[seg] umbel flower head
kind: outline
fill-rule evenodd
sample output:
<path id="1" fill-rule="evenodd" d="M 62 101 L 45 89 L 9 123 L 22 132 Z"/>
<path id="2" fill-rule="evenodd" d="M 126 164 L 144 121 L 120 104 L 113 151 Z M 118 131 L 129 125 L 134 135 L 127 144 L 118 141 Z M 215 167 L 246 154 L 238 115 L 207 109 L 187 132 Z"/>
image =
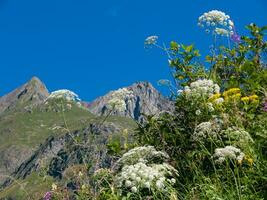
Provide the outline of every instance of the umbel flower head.
<path id="1" fill-rule="evenodd" d="M 228 159 L 235 160 L 239 163 L 241 163 L 245 156 L 245 155 L 240 149 L 233 146 L 227 146 L 223 148 L 216 148 L 214 153 L 213 158 L 215 158 L 215 162 L 221 164 L 225 162 L 227 158 Z"/>
<path id="2" fill-rule="evenodd" d="M 176 179 L 173 177 L 178 175 L 178 174 L 177 170 L 173 168 L 173 167 L 166 163 L 160 164 L 148 164 L 143 162 L 139 162 L 133 165 L 127 165 L 123 167 L 121 171 L 116 177 L 117 186 L 120 188 L 124 189 L 129 190 L 133 193 L 135 193 L 143 189 L 147 189 L 149 190 L 152 188 L 159 191 L 164 192 L 164 189 L 170 185 L 174 185 L 176 183 Z"/>
<path id="3" fill-rule="evenodd" d="M 234 24 L 229 15 L 226 15 L 224 12 L 216 10 L 212 10 L 200 16 L 198 20 L 198 25 L 203 28 L 204 28 L 207 33 L 210 33 L 223 36 L 227 36 L 228 37 L 234 34 Z"/>
<path id="4" fill-rule="evenodd" d="M 137 147 L 133 149 L 132 149 L 126 153 L 118 160 L 116 164 L 118 168 L 119 168 L 124 165 L 132 165 L 139 162 L 141 160 L 139 159 L 149 162 L 155 161 L 160 162 L 168 161 L 169 157 L 166 153 L 162 151 L 158 151 L 152 146 L 140 146 L 142 147 Z"/>
<path id="5" fill-rule="evenodd" d="M 153 146 L 144 146 L 142 147 L 137 147 L 129 151 L 122 156 L 122 158 L 117 161 L 115 166 L 117 167 L 119 172 L 115 178 L 116 182 L 116 186 L 121 189 L 124 193 L 128 194 L 129 192 L 134 193 L 140 192 L 146 190 L 147 195 L 151 190 L 163 193 L 168 192 L 168 188 L 172 188 L 176 182 L 176 178 L 178 175 L 178 171 L 170 165 L 164 162 L 170 158 L 166 153 L 161 151 L 157 151 Z"/>
<path id="6" fill-rule="evenodd" d="M 203 80 L 198 80 L 194 82 L 191 83 L 190 86 L 185 86 L 183 92 L 187 99 L 203 97 L 207 98 L 213 96 L 214 94 L 218 94 L 220 91 L 220 87 L 211 80 L 205 79 L 201 79 Z"/>

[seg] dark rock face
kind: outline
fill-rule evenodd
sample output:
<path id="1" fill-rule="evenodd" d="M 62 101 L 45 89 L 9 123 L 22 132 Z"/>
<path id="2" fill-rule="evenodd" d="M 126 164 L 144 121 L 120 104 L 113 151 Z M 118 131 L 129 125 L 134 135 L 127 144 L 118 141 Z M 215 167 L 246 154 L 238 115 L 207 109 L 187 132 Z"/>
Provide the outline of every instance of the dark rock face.
<path id="1" fill-rule="evenodd" d="M 6 95 L 0 98 L 0 114 L 5 111 L 8 110 L 13 110 L 11 109 L 18 107 L 16 106 L 21 106 L 25 109 L 26 109 L 30 108 L 26 106 L 32 106 L 37 105 L 41 103 L 47 98 L 49 94 L 47 88 L 46 90 L 46 86 L 36 77 L 33 77 L 30 81 L 18 88 Z"/>
<path id="2" fill-rule="evenodd" d="M 142 121 L 143 117 L 142 116 L 143 113 L 147 115 L 154 114 L 158 114 L 164 111 L 170 111 L 170 112 L 174 110 L 173 102 L 162 96 L 150 83 L 146 82 L 138 82 L 125 88 L 132 93 L 131 97 L 127 96 L 123 99 L 126 105 L 126 109 L 122 111 L 114 110 L 113 115 L 126 116 L 134 119 L 138 121 Z M 108 102 L 112 97 L 114 91 L 113 91 L 104 96 L 96 99 L 96 100 L 88 104 L 88 109 L 93 113 L 98 115 L 102 115 L 107 113 Z"/>

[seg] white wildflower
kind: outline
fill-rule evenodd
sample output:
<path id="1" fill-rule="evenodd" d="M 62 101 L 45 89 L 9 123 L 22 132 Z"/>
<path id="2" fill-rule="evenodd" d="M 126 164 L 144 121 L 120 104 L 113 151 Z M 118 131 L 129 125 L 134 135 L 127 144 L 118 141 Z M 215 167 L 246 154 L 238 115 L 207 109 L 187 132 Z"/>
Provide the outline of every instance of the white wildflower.
<path id="1" fill-rule="evenodd" d="M 240 161 L 238 162 L 242 161 L 245 155 L 240 149 L 232 146 L 227 146 L 223 148 L 216 148 L 213 157 L 214 158 L 216 159 L 215 162 L 220 164 L 224 162 L 227 158 L 233 160 Z"/>
<path id="2" fill-rule="evenodd" d="M 215 30 L 214 30 L 217 35 L 224 36 L 229 36 L 229 31 L 225 29 L 221 28 L 215 28 Z M 231 29 L 232 31 L 232 28 Z"/>
<path id="3" fill-rule="evenodd" d="M 158 37 L 159 36 L 150 36 L 146 38 L 144 44 L 145 42 L 145 46 L 149 46 L 154 45 L 157 43 Z"/>
<path id="4" fill-rule="evenodd" d="M 208 121 L 210 122 L 203 122 L 198 125 L 197 126 L 195 129 L 194 134 L 193 132 L 192 139 L 195 141 L 205 141 L 206 138 L 210 138 L 215 139 L 217 138 L 220 130 L 220 125 L 213 121 Z"/>
<path id="5" fill-rule="evenodd" d="M 131 188 L 131 190 L 134 194 L 135 193 L 139 190 L 136 189 L 138 188 L 134 186 L 134 187 Z"/>
<path id="6" fill-rule="evenodd" d="M 185 86 L 184 88 L 184 92 L 185 96 L 189 99 L 197 97 L 202 97 L 206 98 L 211 97 L 211 96 L 220 92 L 220 88 L 219 85 L 215 84 L 212 80 L 204 79 L 202 80 L 198 80 L 194 82 L 191 83 L 190 86 Z"/>
<path id="7" fill-rule="evenodd" d="M 201 113 L 201 112 L 198 108 L 198 111 L 197 109 L 195 113 L 198 117 Z"/>
<path id="8" fill-rule="evenodd" d="M 123 166 L 120 171 L 115 178 L 116 184 L 119 189 L 126 189 L 128 193 L 130 191 L 134 193 L 138 192 L 139 190 L 146 189 L 150 189 L 152 188 L 157 190 L 161 190 L 165 188 L 175 184 L 176 181 L 174 177 L 178 176 L 178 171 L 170 165 L 166 163 L 164 163 L 162 159 L 154 159 L 164 156 L 165 158 L 168 157 L 165 153 L 156 151 L 153 147 L 138 147 L 127 153 L 122 157 L 123 159 L 119 161 Z M 138 158 L 141 152 L 146 152 L 142 154 L 144 156 L 143 159 Z M 152 163 L 156 161 L 155 160 L 159 161 L 161 160 L 162 164 L 156 163 Z M 150 160 L 150 162 L 142 162 L 145 160 Z M 152 154 L 152 156 L 148 154 Z"/>
<path id="9" fill-rule="evenodd" d="M 125 165 L 130 165 L 138 163 L 136 162 L 142 163 L 144 164 L 145 162 L 153 160 L 160 160 L 164 161 L 169 159 L 169 157 L 166 153 L 161 151 L 157 151 L 153 146 L 145 146 L 141 147 L 137 147 L 133 149 L 132 149 L 123 155 L 116 163 L 116 165 L 120 166 Z M 142 162 L 140 162 L 140 159 L 142 159 Z"/>
<path id="10" fill-rule="evenodd" d="M 214 34 L 220 35 L 223 36 L 230 36 L 228 35 L 234 34 L 230 31 L 234 29 L 234 24 L 232 20 L 230 20 L 230 16 L 225 14 L 224 12 L 216 10 L 212 10 L 200 16 L 198 20 L 198 26 L 199 26 L 206 29 L 206 32 L 211 32 Z"/>

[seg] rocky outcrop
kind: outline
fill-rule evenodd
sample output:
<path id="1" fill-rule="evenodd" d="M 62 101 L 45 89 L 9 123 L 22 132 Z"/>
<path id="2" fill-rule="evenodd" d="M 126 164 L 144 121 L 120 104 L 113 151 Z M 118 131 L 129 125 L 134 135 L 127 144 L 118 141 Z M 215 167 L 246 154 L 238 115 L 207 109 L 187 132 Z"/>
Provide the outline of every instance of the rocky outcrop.
<path id="1" fill-rule="evenodd" d="M 49 95 L 48 91 L 45 86 L 37 77 L 33 77 L 30 81 L 18 88 L 6 95 L 0 98 L 0 114 L 7 110 L 11 110 L 17 108 L 29 109 L 30 108 L 27 106 L 32 106 L 37 105 L 43 102 Z"/>
<path id="2" fill-rule="evenodd" d="M 117 115 L 129 117 L 134 119 L 138 121 L 142 121 L 142 114 L 150 115 L 154 114 L 158 114 L 164 111 L 173 111 L 174 107 L 172 102 L 166 98 L 161 94 L 148 82 L 138 82 L 130 86 L 124 88 L 132 94 L 123 96 L 123 101 L 125 102 L 126 106 L 124 110 L 114 110 L 112 114 Z M 88 104 L 88 109 L 93 113 L 98 115 L 102 115 L 108 113 L 108 105 L 109 101 L 113 98 L 115 91 L 111 91 L 106 95 L 99 98 Z"/>

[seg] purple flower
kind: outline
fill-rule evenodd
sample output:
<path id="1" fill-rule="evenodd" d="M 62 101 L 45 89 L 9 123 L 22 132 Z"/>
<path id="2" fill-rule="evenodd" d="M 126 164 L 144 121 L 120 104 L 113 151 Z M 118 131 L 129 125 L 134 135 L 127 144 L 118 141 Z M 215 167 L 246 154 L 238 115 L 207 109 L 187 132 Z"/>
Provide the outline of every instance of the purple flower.
<path id="1" fill-rule="evenodd" d="M 52 192 L 50 191 L 48 192 L 46 192 L 43 198 L 45 200 L 51 200 L 52 198 Z"/>
<path id="2" fill-rule="evenodd" d="M 265 103 L 263 105 L 263 111 L 266 112 L 267 112 L 267 101 L 265 101 Z"/>
<path id="3" fill-rule="evenodd" d="M 241 41 L 241 37 L 236 33 L 235 33 L 231 35 L 231 40 L 236 43 L 240 43 Z"/>

